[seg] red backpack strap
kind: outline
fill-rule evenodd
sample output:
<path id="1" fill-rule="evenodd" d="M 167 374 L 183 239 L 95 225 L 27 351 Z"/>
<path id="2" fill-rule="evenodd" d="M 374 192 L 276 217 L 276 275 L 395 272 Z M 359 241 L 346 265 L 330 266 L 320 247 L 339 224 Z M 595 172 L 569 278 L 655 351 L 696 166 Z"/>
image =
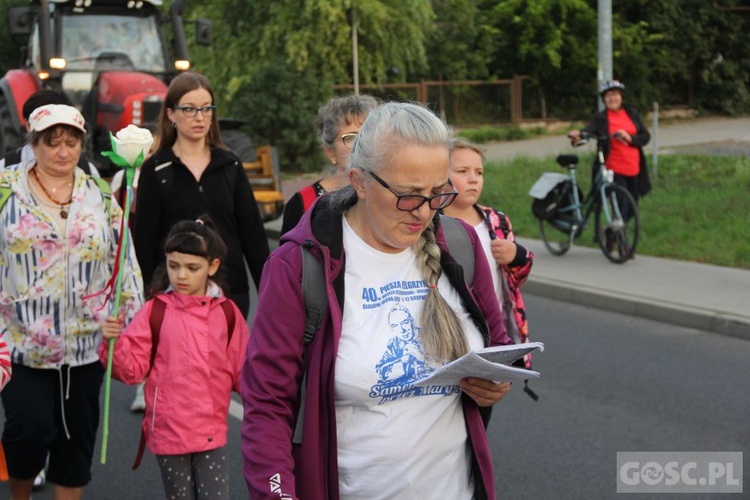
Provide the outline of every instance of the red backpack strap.
<path id="1" fill-rule="evenodd" d="M 160 332 L 163 322 L 165 314 L 166 306 L 165 302 L 155 297 L 152 301 L 152 307 L 149 318 L 149 324 L 152 335 L 152 343 L 149 373 L 153 367 L 160 336 Z M 142 429 L 137 454 L 131 470 L 135 470 L 140 466 L 145 450 L 146 441 L 144 433 Z"/>
<path id="2" fill-rule="evenodd" d="M 307 211 L 307 210 L 313 203 L 317 198 L 317 194 L 316 189 L 314 185 L 309 185 L 299 191 L 302 201 L 303 207 L 303 211 Z"/>
<path id="3" fill-rule="evenodd" d="M 149 324 L 152 335 L 152 343 L 150 365 L 152 369 L 155 360 L 157 347 L 159 342 L 161 328 L 164 318 L 166 307 L 166 303 L 157 298 L 154 298 L 149 318 Z"/>
<path id="4" fill-rule="evenodd" d="M 221 302 L 221 306 L 223 310 L 226 317 L 228 329 L 227 348 L 228 348 L 232 338 L 234 331 L 236 323 L 235 307 L 230 299 L 227 299 Z"/>

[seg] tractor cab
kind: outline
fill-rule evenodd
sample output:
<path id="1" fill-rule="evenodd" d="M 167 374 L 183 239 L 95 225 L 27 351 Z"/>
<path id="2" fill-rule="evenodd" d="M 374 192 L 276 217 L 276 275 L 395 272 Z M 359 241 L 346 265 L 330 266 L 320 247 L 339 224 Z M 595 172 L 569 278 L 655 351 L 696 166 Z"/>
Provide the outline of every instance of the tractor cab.
<path id="1" fill-rule="evenodd" d="M 21 111 L 22 105 L 31 94 L 42 87 L 53 88 L 64 91 L 86 119 L 90 139 L 88 147 L 91 158 L 106 164 L 98 152 L 109 148 L 109 134 L 131 124 L 139 125 L 156 121 L 169 82 L 176 73 L 190 68 L 183 22 L 183 1 L 172 1 L 169 13 L 173 45 L 168 44 L 165 34 L 166 22 L 160 8 L 163 0 L 31 0 L 31 6 L 10 8 L 9 16 L 12 35 L 28 35 L 28 44 L 19 69 L 9 71 L 4 79 L 3 94 L 0 98 L 0 121 L 9 123 L 0 127 L 0 146 L 4 151 L 21 145 L 25 123 Z M 210 21 L 196 20 L 196 43 L 210 44 Z"/>

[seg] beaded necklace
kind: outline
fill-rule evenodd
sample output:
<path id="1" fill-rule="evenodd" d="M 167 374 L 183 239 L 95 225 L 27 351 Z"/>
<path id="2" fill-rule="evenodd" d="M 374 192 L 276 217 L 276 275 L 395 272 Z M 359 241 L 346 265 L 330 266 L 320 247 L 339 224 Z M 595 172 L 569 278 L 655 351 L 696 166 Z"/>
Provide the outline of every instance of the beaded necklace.
<path id="1" fill-rule="evenodd" d="M 44 194 L 52 201 L 56 204 L 60 205 L 60 217 L 63 219 L 67 219 L 69 212 L 64 208 L 72 203 L 73 190 L 65 201 L 61 201 L 54 197 L 46 188 L 42 182 L 37 171 L 37 167 L 35 165 L 31 170 L 37 182 L 41 188 Z"/>

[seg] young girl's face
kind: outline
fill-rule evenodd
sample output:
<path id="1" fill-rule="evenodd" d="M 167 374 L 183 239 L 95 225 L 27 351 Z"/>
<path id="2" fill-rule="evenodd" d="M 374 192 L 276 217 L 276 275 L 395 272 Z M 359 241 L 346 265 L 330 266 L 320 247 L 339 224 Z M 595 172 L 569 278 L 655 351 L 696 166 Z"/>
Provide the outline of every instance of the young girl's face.
<path id="1" fill-rule="evenodd" d="M 187 295 L 205 295 L 206 293 L 208 279 L 215 274 L 219 267 L 220 263 L 219 259 L 214 259 L 210 261 L 205 257 L 177 252 L 171 252 L 166 254 L 166 259 L 167 271 L 170 283 L 173 289 L 178 292 Z"/>
<path id="2" fill-rule="evenodd" d="M 481 156 L 473 150 L 465 148 L 461 148 L 452 151 L 450 157 L 450 169 L 449 176 L 459 194 L 453 204 L 457 208 L 467 208 L 477 203 L 482 192 L 484 179 L 483 176 L 484 168 L 482 164 Z"/>

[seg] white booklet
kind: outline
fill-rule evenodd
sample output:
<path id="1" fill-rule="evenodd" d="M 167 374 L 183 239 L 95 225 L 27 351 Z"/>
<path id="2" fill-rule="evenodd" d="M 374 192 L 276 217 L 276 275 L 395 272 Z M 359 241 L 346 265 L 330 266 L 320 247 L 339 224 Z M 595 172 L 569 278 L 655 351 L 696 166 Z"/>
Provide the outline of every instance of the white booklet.
<path id="1" fill-rule="evenodd" d="M 541 377 L 538 372 L 508 365 L 514 361 L 535 350 L 544 351 L 544 344 L 540 342 L 530 342 L 528 343 L 489 347 L 470 352 L 463 356 L 437 369 L 429 375 L 414 383 L 416 386 L 439 385 L 457 385 L 461 379 L 468 377 L 474 377 L 501 382 L 523 381 L 528 379 Z"/>

